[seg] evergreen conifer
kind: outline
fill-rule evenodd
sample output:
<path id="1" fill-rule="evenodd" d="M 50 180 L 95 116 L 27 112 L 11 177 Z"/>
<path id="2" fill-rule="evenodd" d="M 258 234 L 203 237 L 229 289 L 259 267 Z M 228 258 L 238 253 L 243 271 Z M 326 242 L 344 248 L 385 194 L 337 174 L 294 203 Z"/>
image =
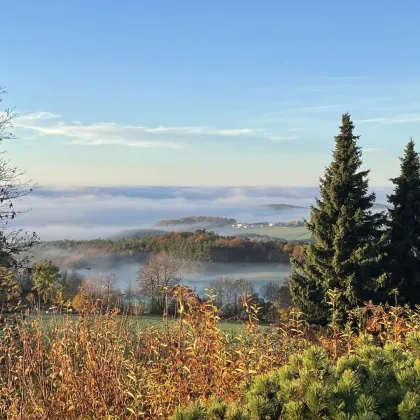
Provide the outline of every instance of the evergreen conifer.
<path id="1" fill-rule="evenodd" d="M 397 289 L 400 303 L 420 304 L 420 161 L 418 153 L 415 152 L 415 142 L 411 138 L 405 149 L 404 157 L 400 158 L 401 162 L 401 171 L 399 176 L 390 180 L 395 186 L 394 193 L 387 198 L 392 206 L 389 211 L 388 230 L 389 237 L 387 257 L 389 263 L 390 279 L 390 289 Z"/>
<path id="2" fill-rule="evenodd" d="M 374 299 L 376 291 L 382 287 L 385 276 L 381 272 L 381 267 L 384 214 L 372 212 L 372 206 L 375 200 L 375 193 L 368 193 L 368 170 L 363 171 L 359 170 L 362 164 L 361 149 L 357 144 L 359 137 L 353 134 L 354 126 L 349 114 L 343 114 L 339 135 L 335 137 L 335 146 L 332 163 L 326 168 L 324 177 L 320 179 L 320 198 L 316 199 L 316 205 L 311 207 L 310 222 L 305 222 L 313 237 L 313 242 L 304 247 L 301 261 L 292 258 L 292 273 L 290 281 L 290 288 L 294 304 L 301 309 L 310 320 L 326 320 L 330 318 L 329 291 L 335 291 L 336 300 L 333 307 L 341 314 L 366 300 Z"/>

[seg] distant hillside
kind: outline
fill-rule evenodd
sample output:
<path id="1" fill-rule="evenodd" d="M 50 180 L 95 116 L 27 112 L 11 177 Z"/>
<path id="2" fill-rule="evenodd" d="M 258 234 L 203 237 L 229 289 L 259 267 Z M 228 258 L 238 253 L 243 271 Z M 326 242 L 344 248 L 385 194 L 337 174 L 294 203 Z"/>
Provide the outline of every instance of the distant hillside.
<path id="1" fill-rule="evenodd" d="M 298 209 L 303 209 L 307 207 L 305 207 L 285 204 L 269 204 L 267 205 L 263 205 L 259 207 L 262 208 L 269 209 L 271 210 L 280 211 Z M 389 208 L 389 205 L 381 203 L 374 203 L 373 206 L 374 209 L 385 209 Z"/>
<path id="2" fill-rule="evenodd" d="M 381 203 L 374 203 L 372 207 L 375 209 L 382 209 L 384 210 L 389 208 L 391 206 Z"/>
<path id="3" fill-rule="evenodd" d="M 147 236 L 153 236 L 165 234 L 167 233 L 167 231 L 155 229 L 133 229 L 129 230 L 125 230 L 118 233 L 110 237 L 110 239 L 114 240 L 134 238 L 139 238 Z"/>
<path id="4" fill-rule="evenodd" d="M 211 228 L 230 226 L 237 223 L 235 219 L 219 217 L 203 216 L 190 216 L 178 219 L 168 220 L 162 220 L 157 222 L 154 226 L 163 226 L 167 227 L 184 225 L 187 226 L 200 225 L 204 227 L 213 227 Z"/>
<path id="5" fill-rule="evenodd" d="M 173 232 L 162 235 L 154 235 L 116 240 L 106 239 L 86 240 L 82 241 L 68 240 L 42 242 L 34 251 L 34 262 L 38 262 L 46 259 L 50 260 L 61 268 L 78 269 L 89 267 L 93 264 L 100 266 L 110 266 L 118 261 L 122 263 L 140 263 L 144 261 L 149 253 L 155 253 L 165 250 L 174 257 L 186 261 L 221 262 L 228 263 L 269 263 L 288 263 L 293 251 L 298 245 L 285 240 L 271 238 L 267 240 L 263 238 L 240 238 L 232 236 L 223 236 L 210 232 L 197 231 L 195 232 Z"/>
<path id="6" fill-rule="evenodd" d="M 302 209 L 307 207 L 305 207 L 285 204 L 266 204 L 268 205 L 264 205 L 260 206 L 260 207 L 272 210 L 278 211 L 296 209 Z"/>

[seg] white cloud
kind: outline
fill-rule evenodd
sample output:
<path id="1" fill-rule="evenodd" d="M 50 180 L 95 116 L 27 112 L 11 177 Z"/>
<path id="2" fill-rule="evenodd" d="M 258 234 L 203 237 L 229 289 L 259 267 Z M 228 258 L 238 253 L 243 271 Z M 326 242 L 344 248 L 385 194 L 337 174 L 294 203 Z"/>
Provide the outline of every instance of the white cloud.
<path id="1" fill-rule="evenodd" d="M 365 119 L 356 121 L 356 124 L 365 123 L 376 123 L 385 122 L 388 120 L 385 118 L 372 118 L 370 119 Z"/>
<path id="2" fill-rule="evenodd" d="M 25 115 L 24 118 L 30 120 L 46 120 L 53 119 L 61 117 L 61 115 L 55 114 L 50 112 L 46 112 L 40 111 L 42 112 L 37 112 Z"/>
<path id="3" fill-rule="evenodd" d="M 106 122 L 89 124 L 84 124 L 78 121 L 69 122 L 58 120 L 60 116 L 49 112 L 37 112 L 17 117 L 14 122 L 16 127 L 30 130 L 40 135 L 50 135 L 66 137 L 70 139 L 66 144 L 98 145 L 117 144 L 130 147 L 155 148 L 183 148 L 187 147 L 186 141 L 201 138 L 205 136 L 233 138 L 250 137 L 276 141 L 294 140 L 295 136 L 284 136 L 272 133 L 262 128 L 220 128 L 205 126 L 182 126 L 178 127 L 164 126 L 151 127 L 131 125 L 124 125 Z"/>
<path id="4" fill-rule="evenodd" d="M 385 117 L 366 119 L 360 120 L 356 122 L 358 123 L 369 123 L 390 124 L 396 124 L 407 123 L 420 122 L 420 114 L 411 114 L 407 115 L 403 115 L 396 117 Z"/>
<path id="5" fill-rule="evenodd" d="M 127 141 L 123 139 L 98 139 L 94 140 L 80 140 L 68 141 L 64 144 L 71 145 L 83 145 L 87 146 L 110 145 L 119 145 L 131 147 L 146 148 L 164 148 L 181 149 L 186 148 L 186 145 L 160 141 Z"/>
<path id="6" fill-rule="evenodd" d="M 365 153 L 369 153 L 374 152 L 381 150 L 378 148 L 364 148 L 361 150 Z"/>

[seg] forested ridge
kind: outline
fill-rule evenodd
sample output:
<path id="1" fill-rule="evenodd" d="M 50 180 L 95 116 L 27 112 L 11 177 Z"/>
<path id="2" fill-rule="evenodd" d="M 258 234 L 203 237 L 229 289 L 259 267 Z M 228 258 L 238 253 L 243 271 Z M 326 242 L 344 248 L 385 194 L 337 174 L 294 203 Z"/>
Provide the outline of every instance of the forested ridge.
<path id="1" fill-rule="evenodd" d="M 113 255 L 127 255 L 139 253 L 157 253 L 165 251 L 175 258 L 194 261 L 213 262 L 242 262 L 263 263 L 267 262 L 288 263 L 291 256 L 299 257 L 300 245 L 296 243 L 274 240 L 264 240 L 223 236 L 218 235 L 212 232 L 197 231 L 195 232 L 173 232 L 162 235 L 114 240 L 108 239 L 82 240 L 61 240 L 41 243 L 35 254 L 39 256 L 49 255 L 57 264 L 66 265 L 81 263 L 89 257 L 102 253 Z"/>

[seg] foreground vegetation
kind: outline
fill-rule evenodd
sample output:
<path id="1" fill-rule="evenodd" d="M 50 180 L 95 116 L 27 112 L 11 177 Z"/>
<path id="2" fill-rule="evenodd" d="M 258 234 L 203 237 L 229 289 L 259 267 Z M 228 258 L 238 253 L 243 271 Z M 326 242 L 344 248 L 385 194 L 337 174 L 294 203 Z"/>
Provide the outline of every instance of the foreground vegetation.
<path id="1" fill-rule="evenodd" d="M 259 327 L 256 307 L 244 304 L 248 317 L 246 328 L 233 334 L 221 331 L 218 311 L 212 296 L 205 302 L 186 288 L 179 287 L 172 292 L 176 303 L 176 319 L 160 327 L 146 326 L 140 329 L 124 316 L 118 316 L 110 312 L 104 315 L 96 314 L 81 314 L 76 322 L 72 319 L 45 329 L 42 318 L 5 324 L 0 339 L 0 415 L 4 418 L 46 419 L 121 418 L 228 419 L 348 419 L 418 419 L 420 414 L 420 313 L 404 307 L 387 307 L 368 305 L 349 314 L 349 321 L 341 331 L 334 323 L 324 327 L 309 326 L 296 309 L 281 310 L 281 322 L 268 329 Z"/>

